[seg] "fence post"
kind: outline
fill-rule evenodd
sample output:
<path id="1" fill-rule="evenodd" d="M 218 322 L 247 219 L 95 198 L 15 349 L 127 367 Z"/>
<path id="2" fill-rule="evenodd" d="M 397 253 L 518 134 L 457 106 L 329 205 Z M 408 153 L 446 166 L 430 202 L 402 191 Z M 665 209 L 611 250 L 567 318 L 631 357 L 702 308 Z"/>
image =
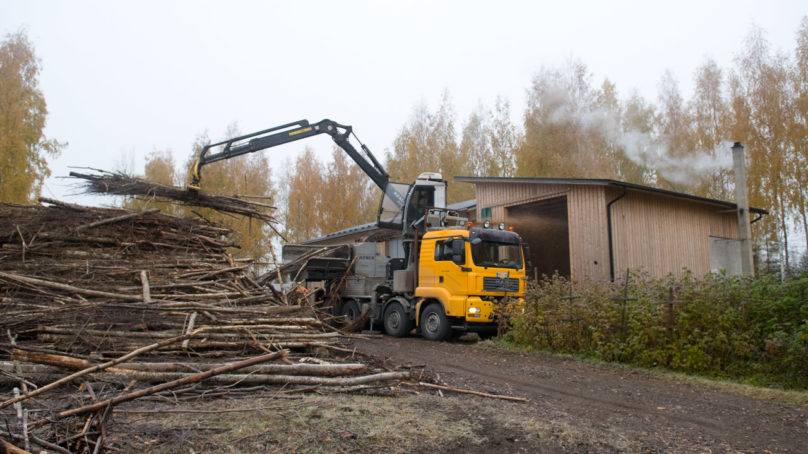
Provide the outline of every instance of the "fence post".
<path id="1" fill-rule="evenodd" d="M 629 327 L 626 324 L 626 303 L 629 301 L 636 301 L 638 298 L 628 298 L 628 291 L 630 275 L 630 269 L 627 268 L 623 293 L 623 298 L 612 298 L 613 301 L 621 301 L 621 317 L 620 324 L 616 326 L 620 331 L 620 338 L 621 342 L 625 342 L 625 329 Z"/>
<path id="2" fill-rule="evenodd" d="M 675 325 L 675 305 L 685 302 L 684 301 L 674 297 L 675 293 L 675 288 L 670 286 L 668 293 L 668 298 L 655 301 L 658 304 L 663 304 L 667 306 L 664 317 L 665 321 L 664 320 L 666 331 L 666 342 L 669 344 L 673 342 Z M 671 355 L 669 352 L 666 358 L 666 365 L 669 365 L 671 360 Z M 678 289 L 677 291 L 677 297 L 678 295 Z"/>
<path id="3" fill-rule="evenodd" d="M 578 329 L 575 330 L 576 336 L 575 342 L 577 345 L 577 337 L 580 332 L 580 323 L 579 325 L 580 318 L 576 318 L 574 313 L 573 306 L 573 301 L 578 299 L 581 297 L 573 294 L 573 283 L 570 279 L 569 286 L 569 295 L 565 297 L 560 297 L 560 300 L 567 300 L 568 304 L 569 319 L 562 319 L 559 321 L 569 323 L 570 329 L 570 337 L 567 342 L 567 347 L 572 348 L 573 346 L 572 331 L 573 333 L 572 324 L 576 323 Z"/>

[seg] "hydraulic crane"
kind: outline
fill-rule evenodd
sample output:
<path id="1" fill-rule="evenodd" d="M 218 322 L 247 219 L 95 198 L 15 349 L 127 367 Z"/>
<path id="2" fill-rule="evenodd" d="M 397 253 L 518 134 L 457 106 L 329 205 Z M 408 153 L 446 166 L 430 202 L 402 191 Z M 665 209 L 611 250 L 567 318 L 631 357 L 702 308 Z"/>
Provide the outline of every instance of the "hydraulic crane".
<path id="1" fill-rule="evenodd" d="M 263 150 L 280 145 L 326 133 L 370 178 L 383 192 L 378 221 L 380 226 L 402 230 L 405 234 L 413 232 L 413 222 L 423 215 L 425 209 L 434 207 L 445 208 L 446 183 L 438 173 L 424 173 L 412 184 L 390 182 L 390 176 L 368 148 L 354 134 L 351 126 L 339 124 L 329 119 L 325 119 L 312 124 L 307 120 L 300 120 L 205 146 L 194 163 L 191 172 L 192 180 L 189 189 L 198 191 L 203 166 L 216 162 Z M 352 135 L 360 145 L 362 152 L 356 149 L 349 139 Z"/>
<path id="2" fill-rule="evenodd" d="M 367 147 L 357 139 L 351 127 L 326 119 L 314 123 L 301 120 L 205 146 L 192 167 L 192 184 L 188 187 L 198 191 L 202 166 L 321 134 L 328 134 L 340 148 L 347 153 L 383 192 L 377 226 L 400 232 L 386 240 L 385 254 L 380 253 L 379 243 L 368 242 L 345 244 L 354 269 L 341 271 L 347 281 L 338 295 L 341 313 L 351 319 L 368 309 L 371 322 L 382 322 L 389 335 L 404 336 L 417 324 L 426 339 L 443 340 L 454 330 L 492 331 L 497 327 L 494 304 L 523 296 L 525 268 L 520 236 L 512 232 L 474 228 L 455 213 L 445 210 L 446 182 L 438 173 L 422 173 L 413 184 L 391 182 L 389 175 Z M 360 144 L 361 152 L 348 140 L 353 135 Z M 305 251 L 306 245 L 291 245 L 290 249 Z"/>
<path id="3" fill-rule="evenodd" d="M 301 120 L 230 139 L 205 146 L 192 167 L 192 182 L 189 188 L 193 190 L 199 190 L 199 183 L 201 179 L 201 168 L 208 164 L 303 139 L 322 134 L 329 134 L 336 144 L 348 154 L 382 191 L 386 191 L 389 181 L 389 175 L 364 143 L 359 142 L 364 155 L 357 150 L 349 140 L 351 134 L 359 141 L 353 132 L 351 126 L 341 124 L 325 119 L 312 124 L 307 120 Z M 392 191 L 391 197 L 403 204 L 405 195 Z M 211 149 L 221 148 L 221 150 L 210 154 Z"/>

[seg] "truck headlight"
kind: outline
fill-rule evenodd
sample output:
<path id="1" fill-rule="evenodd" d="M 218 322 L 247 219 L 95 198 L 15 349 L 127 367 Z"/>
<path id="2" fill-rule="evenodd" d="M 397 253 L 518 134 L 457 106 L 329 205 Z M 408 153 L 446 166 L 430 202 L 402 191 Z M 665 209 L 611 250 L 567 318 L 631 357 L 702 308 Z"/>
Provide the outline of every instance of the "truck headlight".
<path id="1" fill-rule="evenodd" d="M 468 309 L 468 313 L 471 314 L 476 314 L 480 313 L 480 308 L 476 307 L 471 307 Z"/>

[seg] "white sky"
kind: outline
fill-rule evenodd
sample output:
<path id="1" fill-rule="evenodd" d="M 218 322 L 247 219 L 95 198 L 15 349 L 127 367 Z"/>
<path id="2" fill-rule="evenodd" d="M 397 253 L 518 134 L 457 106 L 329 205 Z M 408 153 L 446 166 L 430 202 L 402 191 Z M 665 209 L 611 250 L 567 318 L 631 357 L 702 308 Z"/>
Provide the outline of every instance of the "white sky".
<path id="1" fill-rule="evenodd" d="M 54 1 L 0 0 L 0 34 L 25 30 L 42 62 L 41 85 L 49 107 L 47 137 L 70 143 L 50 165 L 55 177 L 66 176 L 71 165 L 112 170 L 129 161 L 142 173 L 145 155 L 156 149 L 171 149 L 178 163 L 186 162 L 195 136 L 208 129 L 212 139 L 219 139 L 229 123 L 237 122 L 243 134 L 304 118 L 314 121 L 326 118 L 354 126 L 354 130 L 381 160 L 419 101 L 434 107 L 444 89 L 449 89 L 457 114 L 457 129 L 479 102 L 490 108 L 499 93 L 511 101 L 514 121 L 519 123 L 531 78 L 542 67 L 556 67 L 571 57 L 581 59 L 594 75 L 595 86 L 607 77 L 616 83 L 622 97 L 636 87 L 648 100 L 656 99 L 656 87 L 665 69 L 674 71 L 687 98 L 693 72 L 710 55 L 724 68 L 730 67 L 753 23 L 762 28 L 774 48 L 791 54 L 800 19 L 808 13 L 808 1 L 552 1 L 345 1 L 97 1 Z M 332 142 L 325 136 L 268 151 L 275 170 L 307 144 L 325 158 L 330 155 Z M 64 179 L 50 178 L 42 195 L 85 204 L 87 199 L 68 195 L 76 191 Z"/>

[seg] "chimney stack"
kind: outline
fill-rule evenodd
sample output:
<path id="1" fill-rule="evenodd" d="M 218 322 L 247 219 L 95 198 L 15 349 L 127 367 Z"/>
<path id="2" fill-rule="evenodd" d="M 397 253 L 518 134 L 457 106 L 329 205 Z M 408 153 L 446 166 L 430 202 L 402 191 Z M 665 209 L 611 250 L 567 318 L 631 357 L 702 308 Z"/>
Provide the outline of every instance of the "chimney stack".
<path id="1" fill-rule="evenodd" d="M 735 182 L 735 193 L 738 210 L 737 214 L 738 218 L 738 226 L 741 254 L 741 268 L 743 276 L 754 276 L 754 269 L 750 220 L 745 167 L 745 154 L 743 145 L 736 141 L 732 147 Z"/>

